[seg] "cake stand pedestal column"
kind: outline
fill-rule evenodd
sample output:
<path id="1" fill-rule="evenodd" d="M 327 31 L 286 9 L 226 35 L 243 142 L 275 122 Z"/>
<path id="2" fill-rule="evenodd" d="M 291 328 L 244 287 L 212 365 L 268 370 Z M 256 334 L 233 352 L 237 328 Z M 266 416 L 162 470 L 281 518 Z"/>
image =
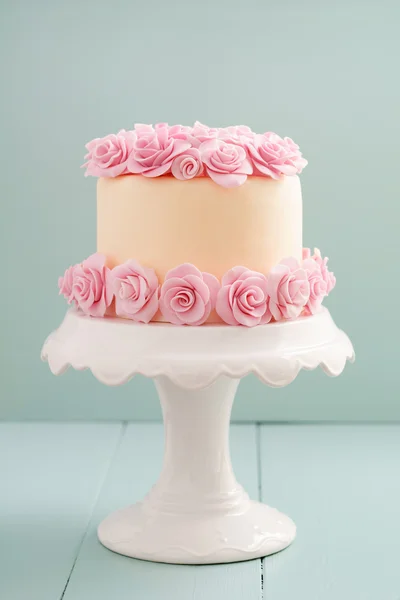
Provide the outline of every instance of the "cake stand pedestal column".
<path id="1" fill-rule="evenodd" d="M 282 386 L 293 380 L 301 368 L 312 369 L 319 365 L 330 375 L 338 375 L 343 369 L 347 359 L 353 359 L 352 345 L 345 334 L 336 327 L 327 310 L 323 309 L 316 315 L 290 322 L 272 324 L 248 329 L 238 327 L 212 326 L 189 328 L 161 324 L 139 325 L 119 319 L 91 319 L 74 310 L 69 311 L 59 329 L 49 336 L 42 351 L 42 359 L 47 359 L 53 373 L 60 374 L 70 366 L 79 369 L 89 368 L 100 381 L 109 384 L 122 384 L 137 372 L 155 380 L 162 407 L 165 431 L 165 451 L 162 471 L 158 481 L 143 501 L 112 513 L 98 527 L 99 540 L 109 549 L 128 556 L 160 562 L 191 564 L 231 562 L 265 556 L 283 549 L 293 541 L 296 531 L 293 521 L 275 509 L 250 499 L 234 476 L 229 453 L 229 421 L 233 400 L 241 377 L 252 372 L 270 386 Z"/>
<path id="2" fill-rule="evenodd" d="M 165 431 L 165 450 L 163 468 L 159 479 L 149 494 L 142 502 L 113 513 L 100 524 L 98 531 L 100 541 L 113 551 L 133 557 L 172 563 L 212 563 L 238 561 L 266 555 L 284 548 L 295 538 L 296 527 L 290 519 L 273 508 L 251 500 L 236 479 L 232 469 L 229 450 L 229 421 L 232 404 L 239 381 L 222 376 L 206 389 L 194 391 L 183 390 L 164 377 L 155 378 L 163 411 Z"/>

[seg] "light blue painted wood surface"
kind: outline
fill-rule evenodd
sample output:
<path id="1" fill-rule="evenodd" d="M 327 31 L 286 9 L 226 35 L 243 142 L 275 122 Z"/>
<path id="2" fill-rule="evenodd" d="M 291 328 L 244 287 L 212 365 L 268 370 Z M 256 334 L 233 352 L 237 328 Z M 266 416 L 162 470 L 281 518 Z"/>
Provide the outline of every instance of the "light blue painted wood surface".
<path id="1" fill-rule="evenodd" d="M 261 561 L 199 567 L 158 564 L 136 560 L 117 555 L 102 547 L 96 537 L 97 524 L 111 511 L 141 499 L 155 481 L 159 473 L 162 457 L 163 437 L 162 426 L 155 424 L 133 424 L 128 427 L 99 497 L 87 536 L 83 544 L 63 600 L 87 600 L 92 597 L 98 600 L 183 600 L 259 600 L 261 596 Z M 231 446 L 233 462 L 238 479 L 254 498 L 258 497 L 256 430 L 254 425 L 231 427 Z"/>
<path id="2" fill-rule="evenodd" d="M 264 591 L 261 590 L 261 561 L 201 567 L 164 565 L 135 560 L 114 554 L 101 546 L 96 537 L 97 523 L 111 511 L 141 498 L 157 478 L 161 463 L 163 441 L 162 426 L 158 424 L 11 424 L 1 423 L 0 431 L 0 600 L 262 600 L 400 600 L 400 425 L 234 425 L 231 429 L 232 458 L 238 478 L 254 498 L 258 498 L 260 473 L 262 499 L 290 515 L 298 525 L 298 536 L 291 548 L 264 560 Z"/>
<path id="3" fill-rule="evenodd" d="M 2 423 L 0 429 L 0 600 L 60 600 L 89 522 L 92 511 L 117 444 L 122 427 L 118 424 L 24 424 Z"/>
<path id="4" fill-rule="evenodd" d="M 271 600 L 400 600 L 400 425 L 337 426 L 333 425 L 309 426 L 281 425 L 261 427 L 261 450 L 262 492 L 263 500 L 289 514 L 296 522 L 298 529 L 297 538 L 293 545 L 283 552 L 264 560 L 264 598 Z"/>

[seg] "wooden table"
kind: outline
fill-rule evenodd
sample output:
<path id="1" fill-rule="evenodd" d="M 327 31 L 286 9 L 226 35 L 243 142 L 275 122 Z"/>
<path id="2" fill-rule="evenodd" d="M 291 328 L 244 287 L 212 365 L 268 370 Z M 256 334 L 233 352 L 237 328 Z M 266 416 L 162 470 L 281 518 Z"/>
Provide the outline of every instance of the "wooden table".
<path id="1" fill-rule="evenodd" d="M 150 563 L 116 555 L 102 547 L 96 536 L 96 526 L 110 511 L 140 499 L 156 479 L 160 469 L 163 441 L 162 424 L 107 423 L 0 423 L 0 600 L 259 600 L 400 600 L 400 425 L 314 424 L 236 424 L 231 427 L 232 458 L 238 479 L 252 496 L 275 506 L 293 518 L 298 528 L 297 539 L 291 547 L 267 559 L 224 565 L 202 566 L 180 566 Z"/>

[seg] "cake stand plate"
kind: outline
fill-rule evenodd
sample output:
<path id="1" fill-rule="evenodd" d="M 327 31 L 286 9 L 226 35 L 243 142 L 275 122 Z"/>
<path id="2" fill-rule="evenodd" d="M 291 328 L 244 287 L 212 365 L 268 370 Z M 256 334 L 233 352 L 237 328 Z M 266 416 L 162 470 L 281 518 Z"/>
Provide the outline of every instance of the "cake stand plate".
<path id="1" fill-rule="evenodd" d="M 293 521 L 274 508 L 251 500 L 234 475 L 229 454 L 229 421 L 233 401 L 240 379 L 251 372 L 270 386 L 284 386 L 291 382 L 302 368 L 310 370 L 320 365 L 331 376 L 341 374 L 347 360 L 355 358 L 352 346 L 346 335 L 336 327 L 328 311 L 324 308 L 315 316 L 250 328 L 210 325 L 191 328 L 158 323 L 143 325 L 116 318 L 92 319 L 73 309 L 69 311 L 59 329 L 52 333 L 44 344 L 42 356 L 54 374 L 61 374 L 70 366 L 79 370 L 88 369 L 104 384 L 117 385 L 124 383 L 137 373 L 154 379 L 162 406 L 165 431 L 165 451 L 162 471 L 159 480 L 143 501 L 113 513 L 100 524 L 98 531 L 99 539 L 107 548 L 124 555 L 160 562 L 191 564 L 234 562 L 268 555 L 283 549 L 293 541 L 296 531 Z"/>

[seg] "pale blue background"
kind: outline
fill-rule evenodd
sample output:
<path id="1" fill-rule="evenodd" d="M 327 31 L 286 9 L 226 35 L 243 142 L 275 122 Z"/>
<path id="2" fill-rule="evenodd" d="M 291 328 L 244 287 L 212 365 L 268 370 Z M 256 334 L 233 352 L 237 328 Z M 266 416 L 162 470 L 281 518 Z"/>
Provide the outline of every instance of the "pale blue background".
<path id="1" fill-rule="evenodd" d="M 294 384 L 282 390 L 269 390 L 250 377 L 241 385 L 233 416 L 239 420 L 399 419 L 399 324 L 391 316 L 399 310 L 399 109 L 398 40 L 399 2 L 340 0 L 336 2 L 298 1 L 191 1 L 74 0 L 68 2 L 7 0 L 1 2 L 1 196 L 1 382 L 0 419 L 159 419 L 160 413 L 152 383 L 140 378 L 121 388 L 105 388 L 88 373 L 71 373 L 56 379 L 39 359 L 41 343 L 62 318 L 66 304 L 58 297 L 57 278 L 67 266 L 95 250 L 95 180 L 86 180 L 80 170 L 86 140 L 143 122 L 192 123 L 196 118 L 213 126 L 244 123 L 259 131 L 274 130 L 297 140 L 310 163 L 303 176 L 305 245 L 317 245 L 329 257 L 338 279 L 337 288 L 327 303 L 339 325 L 352 337 L 358 355 L 356 364 L 347 368 L 342 377 L 332 381 L 320 372 L 302 374 Z"/>

